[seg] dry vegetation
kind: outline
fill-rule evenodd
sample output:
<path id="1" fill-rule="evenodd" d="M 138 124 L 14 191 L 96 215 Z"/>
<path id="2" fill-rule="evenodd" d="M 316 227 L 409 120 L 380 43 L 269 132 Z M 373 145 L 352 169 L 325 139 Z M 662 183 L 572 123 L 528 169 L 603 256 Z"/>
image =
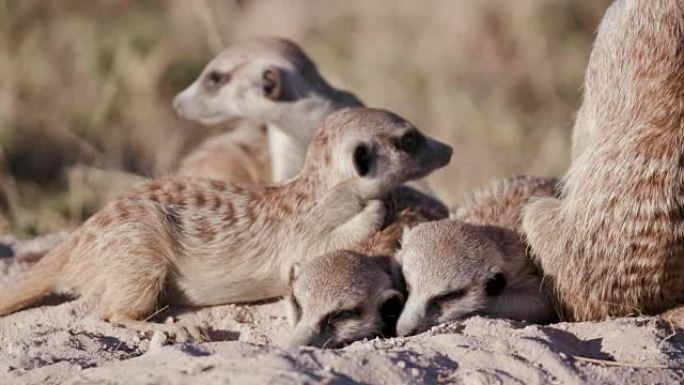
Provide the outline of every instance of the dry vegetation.
<path id="1" fill-rule="evenodd" d="M 157 176 L 172 171 L 180 156 L 201 138 L 227 128 L 203 127 L 180 120 L 169 106 L 172 96 L 192 81 L 207 61 L 223 47 L 246 36 L 270 34 L 290 37 L 303 45 L 334 84 L 354 90 L 368 105 L 387 107 L 413 120 L 420 128 L 454 145 L 456 152 L 451 165 L 431 178 L 436 189 L 449 204 L 456 203 L 463 192 L 493 178 L 519 173 L 560 174 L 568 164 L 571 123 L 580 99 L 583 72 L 595 28 L 609 0 L 459 0 L 337 1 L 291 0 L 97 0 L 0 0 L 0 185 L 12 217 L 11 230 L 29 234 L 50 231 L 76 224 L 100 205 L 66 177 L 68 167 L 80 164 Z"/>

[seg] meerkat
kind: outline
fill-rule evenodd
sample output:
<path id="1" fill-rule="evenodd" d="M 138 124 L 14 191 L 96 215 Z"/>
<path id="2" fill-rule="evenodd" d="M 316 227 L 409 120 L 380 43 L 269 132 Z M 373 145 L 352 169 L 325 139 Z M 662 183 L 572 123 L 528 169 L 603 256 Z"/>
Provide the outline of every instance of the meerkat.
<path id="1" fill-rule="evenodd" d="M 179 114 L 187 119 L 208 124 L 214 124 L 238 118 L 252 118 L 266 123 L 271 162 L 272 180 L 277 183 L 297 174 L 303 165 L 308 146 L 315 133 L 318 122 L 334 111 L 349 107 L 362 107 L 363 103 L 352 93 L 334 88 L 321 76 L 315 64 L 298 45 L 289 40 L 272 37 L 263 37 L 249 40 L 226 49 L 208 64 L 196 81 L 175 97 L 173 104 Z"/>
<path id="2" fill-rule="evenodd" d="M 548 295 L 542 286 L 541 276 L 526 253 L 527 246 L 520 232 L 520 226 L 523 206 L 533 197 L 546 196 L 557 196 L 560 186 L 557 178 L 545 177 L 518 176 L 493 183 L 483 189 L 477 190 L 464 200 L 451 220 L 444 220 L 421 224 L 406 232 L 401 242 L 402 246 L 396 257 L 401 266 L 408 289 L 408 298 L 397 326 L 397 334 L 404 336 L 421 332 L 439 323 L 454 320 L 475 314 L 494 316 L 540 323 L 552 320 L 554 315 Z"/>
<path id="3" fill-rule="evenodd" d="M 212 137 L 203 142 L 185 157 L 181 161 L 175 175 L 181 177 L 203 178 L 233 183 L 267 184 L 272 181 L 271 168 L 271 160 L 267 140 L 267 126 L 260 122 L 243 118 L 232 131 Z"/>
<path id="4" fill-rule="evenodd" d="M 462 278 L 486 288 L 489 280 L 494 279 L 487 291 L 478 295 L 473 291 L 469 294 L 472 301 L 466 304 L 452 303 L 452 317 L 471 314 L 475 302 L 480 313 L 538 322 L 548 321 L 553 315 L 544 294 L 540 290 L 540 277 L 525 252 L 525 245 L 515 231 L 520 221 L 522 207 L 532 196 L 555 196 L 558 190 L 556 178 L 520 176 L 495 183 L 472 194 L 455 215 L 473 223 L 449 222 L 439 225 L 432 223 L 445 238 L 453 237 L 451 249 L 442 248 L 443 254 L 434 254 L 432 250 L 434 236 L 409 240 L 410 235 L 404 235 L 410 257 L 420 259 L 418 269 L 434 286 L 416 285 L 415 297 L 422 289 L 443 293 L 448 289 L 443 281 L 433 280 L 433 275 L 447 274 L 455 279 Z M 397 221 L 349 251 L 333 253 L 299 267 L 293 267 L 286 304 L 294 331 L 290 346 L 306 345 L 336 347 L 352 341 L 375 336 L 392 336 L 396 334 L 396 323 L 404 302 L 405 291 L 399 265 L 393 257 L 400 246 L 403 231 L 419 224 L 444 218 L 441 212 L 413 212 L 409 215 L 402 211 Z M 423 206 L 397 200 L 396 204 L 399 209 L 408 210 Z M 478 242 L 465 247 L 457 241 L 474 237 Z M 424 328 L 439 321 L 426 319 L 421 324 Z M 449 268 L 445 268 L 445 263 L 434 263 L 436 258 L 445 258 Z M 419 243 L 424 249 L 421 255 L 415 249 Z M 356 260 L 361 258 L 370 258 L 368 262 Z M 407 258 L 407 265 L 416 262 Z M 475 276 L 473 271 L 483 274 Z"/>
<path id="5" fill-rule="evenodd" d="M 404 185 L 393 190 L 385 201 L 388 213 L 385 227 L 357 245 L 351 250 L 336 251 L 314 259 L 303 267 L 296 263 L 291 270 L 288 294 L 285 301 L 290 322 L 294 332 L 290 343 L 291 347 L 306 345 L 321 347 L 337 347 L 356 340 L 377 336 L 389 337 L 395 335 L 396 324 L 405 298 L 400 269 L 393 257 L 399 247 L 403 230 L 419 223 L 447 218 L 448 210 L 436 203 L 424 201 L 433 199 Z"/>
<path id="6" fill-rule="evenodd" d="M 290 341 L 289 347 L 308 346 L 335 348 L 357 340 L 379 336 L 390 336 L 394 334 L 395 325 L 404 300 L 401 273 L 393 257 L 383 256 L 369 256 L 351 251 L 335 251 L 316 258 L 300 266 L 296 263 L 291 269 L 289 293 L 286 297 L 286 303 L 288 318 L 293 328 L 293 334 Z"/>
<path id="7" fill-rule="evenodd" d="M 684 171 L 682 167 L 684 96 L 684 52 L 681 48 L 684 37 L 684 8 L 680 0 L 656 0 L 648 1 L 622 0 L 613 3 L 602 20 L 589 62 L 578 124 L 590 122 L 590 126 L 581 129 L 589 136 L 565 176 L 561 198 L 540 198 L 528 204 L 524 211 L 522 226 L 535 261 L 543 271 L 545 281 L 553 291 L 556 305 L 563 319 L 580 321 L 638 314 L 656 314 L 684 301 Z"/>
<path id="8" fill-rule="evenodd" d="M 465 197 L 452 216 L 453 219 L 477 225 L 495 226 L 511 230 L 518 234 L 523 234 L 521 229 L 523 208 L 533 197 L 558 197 L 561 191 L 561 182 L 559 178 L 553 177 L 544 177 L 524 175 L 519 175 L 506 179 L 492 182 L 487 187 L 474 190 Z"/>
<path id="9" fill-rule="evenodd" d="M 0 291 L 0 315 L 12 313 L 30 305 L 49 292 L 69 290 L 79 294 L 100 299 L 100 317 L 109 322 L 140 331 L 164 331 L 181 340 L 197 334 L 179 325 L 156 324 L 144 320 L 161 303 L 186 306 L 205 306 L 278 297 L 286 294 L 290 265 L 333 250 L 348 248 L 377 232 L 385 219 L 385 207 L 380 199 L 395 186 L 413 178 L 420 178 L 449 162 L 452 151 L 449 146 L 424 136 L 411 124 L 395 114 L 383 110 L 358 108 L 339 111 L 325 118 L 310 147 L 304 167 L 298 176 L 284 183 L 260 187 L 197 179 L 173 179 L 148 182 L 117 199 L 93 216 L 66 241 L 52 250 L 13 286 Z M 399 145 L 406 137 L 416 141 L 407 152 Z"/>

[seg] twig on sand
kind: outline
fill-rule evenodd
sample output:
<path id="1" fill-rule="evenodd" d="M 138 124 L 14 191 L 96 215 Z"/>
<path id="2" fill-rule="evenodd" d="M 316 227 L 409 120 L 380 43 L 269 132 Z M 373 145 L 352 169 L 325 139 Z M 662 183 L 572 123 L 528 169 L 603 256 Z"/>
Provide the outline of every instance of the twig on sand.
<path id="1" fill-rule="evenodd" d="M 671 367 L 667 365 L 647 364 L 622 362 L 592 358 L 574 355 L 570 356 L 575 360 L 578 361 L 596 364 L 607 366 L 614 366 L 625 367 L 638 368 L 661 369 L 676 369 L 680 370 L 684 368 L 680 367 Z"/>
<path id="2" fill-rule="evenodd" d="M 144 319 L 143 322 L 149 321 L 152 318 L 159 314 L 170 307 L 167 305 L 157 310 Z M 121 346 L 124 342 L 123 340 L 120 340 L 114 350 L 117 351 L 118 351 Z"/>

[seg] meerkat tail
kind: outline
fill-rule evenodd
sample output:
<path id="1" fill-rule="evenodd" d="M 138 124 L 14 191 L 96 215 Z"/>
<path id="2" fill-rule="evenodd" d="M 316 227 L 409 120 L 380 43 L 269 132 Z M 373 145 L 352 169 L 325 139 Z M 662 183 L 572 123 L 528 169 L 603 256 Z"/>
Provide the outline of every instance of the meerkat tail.
<path id="1" fill-rule="evenodd" d="M 64 242 L 49 252 L 27 272 L 16 281 L 0 291 L 0 316 L 7 315 L 23 309 L 35 303 L 55 289 L 55 285 L 59 276 L 59 272 L 64 265 L 68 257 L 68 242 Z"/>

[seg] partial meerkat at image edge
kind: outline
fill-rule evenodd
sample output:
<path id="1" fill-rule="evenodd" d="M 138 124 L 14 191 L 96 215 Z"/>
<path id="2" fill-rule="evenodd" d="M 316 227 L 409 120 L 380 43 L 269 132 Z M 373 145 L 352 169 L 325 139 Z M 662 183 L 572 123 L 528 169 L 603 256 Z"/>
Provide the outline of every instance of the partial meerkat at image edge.
<path id="1" fill-rule="evenodd" d="M 286 293 L 290 266 L 328 251 L 353 247 L 382 229 L 386 211 L 382 199 L 391 189 L 408 180 L 422 177 L 448 163 L 452 152 L 450 147 L 423 135 L 411 124 L 393 113 L 376 109 L 355 108 L 338 111 L 323 121 L 309 149 L 305 166 L 298 176 L 285 183 L 267 186 L 251 186 L 204 180 L 179 179 L 152 181 L 134 189 L 98 212 L 64 242 L 51 251 L 16 283 L 0 291 L 0 314 L 5 315 L 28 307 L 48 293 L 65 291 L 99 299 L 99 314 L 103 319 L 122 326 L 143 331 L 165 331 L 180 340 L 197 336 L 198 329 L 175 324 L 158 324 L 144 321 L 161 303 L 186 306 L 206 306 L 279 297 Z M 416 141 L 406 148 L 405 140 Z"/>
<path id="2" fill-rule="evenodd" d="M 641 314 L 657 314 L 684 302 L 684 169 L 681 164 L 684 145 L 684 49 L 684 6 L 680 0 L 660 0 L 642 1 L 620 0 L 612 4 L 601 22 L 586 72 L 583 103 L 574 127 L 573 161 L 563 181 L 561 198 L 540 198 L 526 206 L 521 226 L 531 247 L 532 257 L 544 273 L 544 281 L 554 293 L 553 297 L 562 319 L 572 321 L 600 320 L 605 318 Z"/>

